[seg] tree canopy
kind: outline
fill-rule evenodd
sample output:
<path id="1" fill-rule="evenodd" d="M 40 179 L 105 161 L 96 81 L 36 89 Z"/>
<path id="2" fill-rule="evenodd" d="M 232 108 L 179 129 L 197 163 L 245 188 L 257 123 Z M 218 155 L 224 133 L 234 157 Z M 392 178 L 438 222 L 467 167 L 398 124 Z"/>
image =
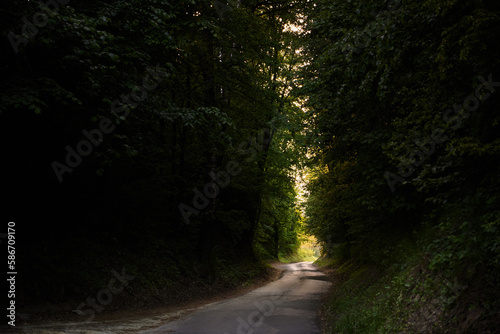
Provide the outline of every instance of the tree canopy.
<path id="1" fill-rule="evenodd" d="M 442 270 L 465 285 L 497 285 L 500 253 L 500 145 L 499 132 L 500 47 L 500 4 L 494 0 L 307 0 L 177 0 L 41 1 L 13 0 L 0 5 L 1 26 L 0 131 L 2 135 L 7 218 L 22 222 L 23 247 L 18 258 L 30 270 L 20 278 L 25 302 L 66 299 L 86 294 L 112 267 L 127 266 L 144 284 L 167 285 L 189 274 L 212 282 L 228 278 L 227 268 L 236 263 L 278 258 L 297 252 L 304 232 L 315 235 L 327 256 L 381 265 L 394 253 L 398 242 L 431 230 L 426 252 L 430 269 Z M 497 309 L 498 292 L 483 297 L 490 312 Z M 306 179 L 306 203 L 298 203 L 299 179 Z M 55 293 L 53 286 L 65 287 Z"/>

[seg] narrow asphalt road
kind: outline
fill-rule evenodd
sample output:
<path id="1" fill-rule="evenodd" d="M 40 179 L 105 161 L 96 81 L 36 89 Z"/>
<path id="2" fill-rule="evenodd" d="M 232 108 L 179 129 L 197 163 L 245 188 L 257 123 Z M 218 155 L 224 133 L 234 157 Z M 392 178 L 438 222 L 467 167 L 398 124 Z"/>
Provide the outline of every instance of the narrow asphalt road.
<path id="1" fill-rule="evenodd" d="M 274 265 L 279 269 L 283 269 L 283 275 L 280 279 L 241 296 L 209 304 L 198 308 L 181 310 L 175 313 L 152 313 L 148 316 L 134 317 L 116 316 L 113 320 L 66 323 L 51 323 L 27 326 L 21 326 L 16 333 L 27 334 L 163 334 L 168 333 L 189 334 L 320 334 L 317 312 L 320 306 L 322 296 L 328 289 L 331 283 L 327 280 L 327 276 L 321 272 L 310 262 L 295 263 Z"/>
<path id="2" fill-rule="evenodd" d="M 285 270 L 282 278 L 265 286 L 239 297 L 213 304 L 185 318 L 167 324 L 158 328 L 140 332 L 142 334 L 161 334 L 165 333 L 188 334 L 309 334 L 320 333 L 317 312 L 320 306 L 322 296 L 327 290 L 331 283 L 327 281 L 326 275 L 317 270 L 310 262 L 282 264 L 278 267 Z"/>

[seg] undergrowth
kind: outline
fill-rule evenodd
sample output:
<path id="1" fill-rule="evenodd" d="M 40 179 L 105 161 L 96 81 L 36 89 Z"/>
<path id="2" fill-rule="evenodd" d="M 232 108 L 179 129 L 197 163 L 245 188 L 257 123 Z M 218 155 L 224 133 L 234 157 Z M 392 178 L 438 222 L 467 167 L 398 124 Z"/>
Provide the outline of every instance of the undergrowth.
<path id="1" fill-rule="evenodd" d="M 317 260 L 318 258 L 313 249 L 309 248 L 301 247 L 294 253 L 290 254 L 280 254 L 279 259 L 280 262 L 284 263 L 301 262 L 308 261 L 313 262 Z"/>
<path id="2" fill-rule="evenodd" d="M 392 249 L 383 263 L 372 264 L 363 263 L 352 260 L 341 262 L 333 257 L 322 257 L 315 262 L 320 267 L 333 269 L 331 276 L 334 282 L 333 288 L 323 307 L 324 333 L 487 333 L 493 333 L 499 322 L 498 292 L 495 286 L 498 280 L 494 274 L 496 269 L 478 263 L 467 271 L 462 266 L 458 273 L 454 267 L 438 265 L 443 261 L 443 257 L 453 259 L 461 255 L 438 235 L 432 241 L 421 233 L 414 241 L 405 240 Z"/>

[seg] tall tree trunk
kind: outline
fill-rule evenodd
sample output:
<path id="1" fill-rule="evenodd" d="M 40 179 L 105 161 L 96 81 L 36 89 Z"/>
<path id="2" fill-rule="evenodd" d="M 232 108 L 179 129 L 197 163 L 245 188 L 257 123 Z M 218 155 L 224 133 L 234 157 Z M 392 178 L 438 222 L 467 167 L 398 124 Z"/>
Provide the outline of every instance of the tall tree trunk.
<path id="1" fill-rule="evenodd" d="M 279 230 L 278 221 L 275 217 L 274 222 L 274 237 L 275 255 L 276 259 L 280 260 L 279 259 Z"/>

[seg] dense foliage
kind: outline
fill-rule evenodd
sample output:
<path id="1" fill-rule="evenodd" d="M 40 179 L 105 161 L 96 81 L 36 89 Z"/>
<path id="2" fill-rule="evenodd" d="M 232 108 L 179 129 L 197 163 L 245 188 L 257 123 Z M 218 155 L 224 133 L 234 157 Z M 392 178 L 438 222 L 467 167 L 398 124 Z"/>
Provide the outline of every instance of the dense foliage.
<path id="1" fill-rule="evenodd" d="M 26 273 L 20 276 L 21 302 L 60 300 L 86 295 L 109 280 L 110 270 L 123 268 L 139 278 L 133 283 L 139 286 L 161 286 L 181 282 L 186 277 L 203 277 L 211 282 L 224 277 L 233 263 L 255 259 L 255 254 L 271 258 L 294 251 L 298 244 L 295 227 L 298 220 L 295 210 L 292 166 L 299 163 L 292 153 L 295 143 L 293 128 L 284 126 L 297 111 L 288 100 L 289 73 L 294 64 L 290 33 L 282 28 L 295 16 L 289 1 L 274 4 L 256 1 L 230 2 L 201 0 L 165 1 L 34 1 L 19 0 L 1 4 L 2 35 L 0 112 L 3 153 L 6 158 L 9 201 L 5 204 L 11 220 L 19 225 L 19 265 Z"/>
<path id="2" fill-rule="evenodd" d="M 304 234 L 303 222 L 323 246 L 323 253 L 341 263 L 369 266 L 383 279 L 398 278 L 391 286 L 412 301 L 408 286 L 424 295 L 439 294 L 449 317 L 445 328 L 469 327 L 472 332 L 494 327 L 499 308 L 500 246 L 500 94 L 500 4 L 495 0 L 273 0 L 178 0 L 41 1 L 15 0 L 0 5 L 1 26 L 0 131 L 2 135 L 7 219 L 19 225 L 19 267 L 26 271 L 19 276 L 20 302 L 67 300 L 91 294 L 109 279 L 110 271 L 123 268 L 136 277 L 135 287 L 159 288 L 174 286 L 189 276 L 211 283 L 244 281 L 246 273 L 236 263 L 256 263 L 260 259 L 294 258 Z M 307 203 L 297 205 L 297 180 L 305 173 Z M 393 292 L 379 303 L 380 319 L 388 315 L 380 310 L 398 298 Z M 401 245 L 412 244 L 409 254 L 401 254 Z M 361 294 L 377 295 L 377 289 L 362 289 Z"/>
<path id="3" fill-rule="evenodd" d="M 311 61 L 304 69 L 304 85 L 302 92 L 307 98 L 306 106 L 310 115 L 308 141 L 314 160 L 311 166 L 307 218 L 309 228 L 324 244 L 327 251 L 341 259 L 355 259 L 369 263 L 384 263 L 400 241 L 424 230 L 433 231 L 434 241 L 424 247 L 430 268 L 467 287 L 466 295 L 475 297 L 467 300 L 463 318 L 473 309 L 479 310 L 482 318 L 491 318 L 498 310 L 498 287 L 500 248 L 500 200 L 498 191 L 500 184 L 499 94 L 500 66 L 498 45 L 500 8 L 497 1 L 445 1 L 437 0 L 415 1 L 346 1 L 322 0 L 309 7 L 307 29 L 304 34 L 305 52 Z"/>

